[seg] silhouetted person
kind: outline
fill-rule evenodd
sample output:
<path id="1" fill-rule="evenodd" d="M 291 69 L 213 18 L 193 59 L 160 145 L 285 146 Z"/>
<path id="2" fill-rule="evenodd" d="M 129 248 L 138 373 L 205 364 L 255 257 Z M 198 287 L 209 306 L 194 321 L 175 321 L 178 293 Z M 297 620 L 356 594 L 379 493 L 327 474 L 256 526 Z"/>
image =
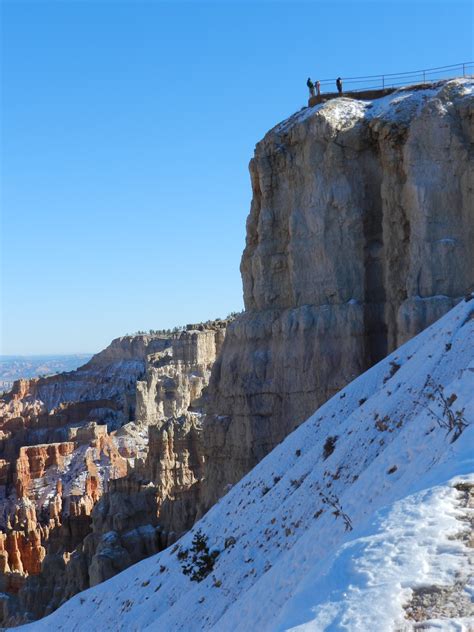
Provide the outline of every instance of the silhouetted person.
<path id="1" fill-rule="evenodd" d="M 308 76 L 307 82 L 307 86 L 309 90 L 310 94 L 311 97 L 315 96 L 315 92 L 314 85 L 310 78 Z"/>
<path id="2" fill-rule="evenodd" d="M 317 96 L 320 96 L 320 82 L 318 79 L 315 84 L 316 88 Z"/>
<path id="3" fill-rule="evenodd" d="M 339 76 L 336 81 L 336 83 L 337 89 L 339 94 L 342 94 L 342 80 Z"/>

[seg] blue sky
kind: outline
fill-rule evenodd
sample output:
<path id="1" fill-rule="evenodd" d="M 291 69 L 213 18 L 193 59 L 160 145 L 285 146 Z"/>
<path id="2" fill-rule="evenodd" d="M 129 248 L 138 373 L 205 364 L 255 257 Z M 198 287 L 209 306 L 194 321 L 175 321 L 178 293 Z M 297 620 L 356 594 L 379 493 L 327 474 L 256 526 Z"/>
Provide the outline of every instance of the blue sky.
<path id="1" fill-rule="evenodd" d="M 95 352 L 115 337 L 139 329 L 160 328 L 221 316 L 243 307 L 239 263 L 245 239 L 245 222 L 251 201 L 248 165 L 255 143 L 276 123 L 306 104 L 306 76 L 326 78 L 406 71 L 458 63 L 472 59 L 472 5 L 467 2 L 226 2 L 133 2 L 93 1 L 2 2 L 2 307 L 1 354 Z"/>

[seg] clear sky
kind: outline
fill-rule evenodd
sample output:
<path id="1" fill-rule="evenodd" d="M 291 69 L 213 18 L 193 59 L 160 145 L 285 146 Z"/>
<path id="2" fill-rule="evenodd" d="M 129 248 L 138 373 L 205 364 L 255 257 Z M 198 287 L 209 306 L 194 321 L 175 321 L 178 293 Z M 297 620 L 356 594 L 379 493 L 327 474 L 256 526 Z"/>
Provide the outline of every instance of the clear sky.
<path id="1" fill-rule="evenodd" d="M 472 60 L 472 3 L 451 1 L 348 2 L 146 2 L 82 1 L 30 2 L 2 0 L 2 14 L 2 309 L 1 354 L 93 352 L 105 346 L 112 338 L 141 329 L 160 328 L 221 316 L 243 307 L 239 267 L 250 200 L 248 165 L 256 142 L 275 124 L 306 104 L 306 77 L 327 78 L 415 70 Z"/>

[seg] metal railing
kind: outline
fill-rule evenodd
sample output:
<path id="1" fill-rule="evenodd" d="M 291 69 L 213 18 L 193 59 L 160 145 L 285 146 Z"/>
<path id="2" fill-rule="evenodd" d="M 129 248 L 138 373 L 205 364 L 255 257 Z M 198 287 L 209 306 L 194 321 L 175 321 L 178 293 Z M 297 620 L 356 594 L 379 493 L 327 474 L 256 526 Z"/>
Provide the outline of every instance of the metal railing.
<path id="1" fill-rule="evenodd" d="M 413 84 L 435 82 L 442 79 L 447 79 L 461 76 L 466 77 L 470 77 L 474 76 L 474 62 L 466 62 L 458 64 L 407 72 L 365 76 L 357 77 L 341 77 L 343 84 L 343 92 L 352 92 L 391 88 Z M 320 85 L 322 90 L 330 88 L 336 89 L 336 79 L 322 79 Z"/>

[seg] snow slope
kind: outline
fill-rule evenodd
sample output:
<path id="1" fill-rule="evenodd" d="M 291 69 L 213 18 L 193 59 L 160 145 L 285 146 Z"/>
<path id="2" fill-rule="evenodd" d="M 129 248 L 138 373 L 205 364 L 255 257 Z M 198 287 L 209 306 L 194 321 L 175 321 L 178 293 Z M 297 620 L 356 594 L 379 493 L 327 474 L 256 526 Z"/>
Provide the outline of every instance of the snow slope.
<path id="1" fill-rule="evenodd" d="M 423 588 L 441 587 L 452 601 L 416 614 L 418 620 L 432 619 L 423 630 L 474 630 L 474 618 L 469 618 L 469 549 L 463 535 L 473 517 L 463 490 L 472 482 L 474 434 L 474 300 L 461 302 L 443 318 L 364 374 L 325 404 L 236 485 L 175 546 L 132 567 L 108 581 L 78 595 L 48 617 L 21 629 L 30 630 L 117 630 L 198 631 L 312 631 L 391 632 L 417 629 L 405 616 L 404 606 Z M 221 551 L 211 574 L 198 583 L 183 574 L 178 553 L 188 548 L 198 528 L 207 536 L 210 548 Z M 456 431 L 444 427 L 450 416 L 466 426 L 455 442 Z"/>

